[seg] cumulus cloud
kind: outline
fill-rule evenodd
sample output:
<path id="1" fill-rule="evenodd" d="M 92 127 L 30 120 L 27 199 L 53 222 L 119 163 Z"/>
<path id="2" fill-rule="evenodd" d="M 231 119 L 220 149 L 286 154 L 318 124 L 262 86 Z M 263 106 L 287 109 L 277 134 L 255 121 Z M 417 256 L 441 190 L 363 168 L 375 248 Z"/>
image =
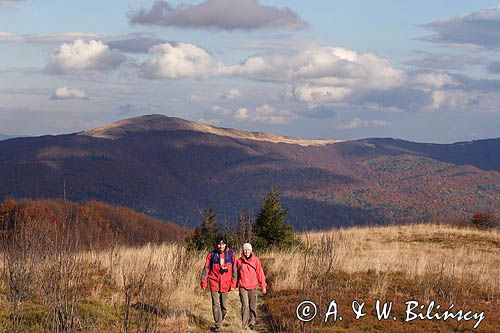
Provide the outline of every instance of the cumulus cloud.
<path id="1" fill-rule="evenodd" d="M 326 103 L 337 102 L 342 100 L 351 93 L 351 89 L 346 87 L 327 86 L 323 86 L 304 84 L 306 85 L 292 86 L 286 86 L 284 95 L 288 99 L 293 98 L 299 101 L 309 103 Z"/>
<path id="2" fill-rule="evenodd" d="M 416 86 L 425 89 L 439 89 L 445 86 L 458 86 L 459 82 L 446 73 L 430 72 L 428 73 L 416 73 L 412 79 L 412 83 Z"/>
<path id="3" fill-rule="evenodd" d="M 143 8 L 137 11 L 130 12 L 128 15 L 130 24 L 156 25 L 166 27 L 197 28 L 211 28 L 227 30 L 231 30 L 240 29 L 244 30 L 263 29 L 303 29 L 308 27 L 308 24 L 304 21 L 294 12 L 288 8 L 279 8 L 272 6 L 261 5 L 258 0 L 206 0 L 198 4 L 182 4 L 176 7 L 172 7 L 168 2 L 162 1 L 156 1 L 149 10 Z"/>
<path id="4" fill-rule="evenodd" d="M 485 111 L 498 112 L 500 105 L 500 95 L 498 92 L 490 93 L 482 93 L 478 91 L 468 91 L 461 89 L 449 89 L 447 90 L 437 90 L 432 93 L 432 101 L 421 110 L 424 111 L 462 111 L 473 112 L 479 110 Z"/>
<path id="5" fill-rule="evenodd" d="M 460 90 L 468 91 L 473 90 L 487 92 L 500 90 L 500 81 L 490 80 L 473 80 L 461 75 L 428 70 L 424 71 L 407 71 L 396 68 L 386 59 L 374 53 L 360 53 L 346 49 L 314 44 L 290 46 L 281 50 L 273 49 L 248 57 L 237 64 L 231 65 L 219 61 L 203 48 L 187 43 L 163 43 L 150 48 L 150 57 L 139 66 L 139 76 L 150 79 L 204 79 L 216 77 L 239 77 L 253 80 L 283 83 L 282 97 L 286 100 L 288 109 L 321 110 L 320 107 L 364 110 L 393 111 L 402 111 L 440 110 L 458 104 L 441 102 L 433 93 L 437 91 Z M 253 121 L 265 119 L 265 108 L 242 108 L 233 112 L 235 119 Z M 272 121 L 277 122 L 295 117 L 302 117 L 301 112 L 290 111 L 277 115 L 282 110 L 275 110 Z M 229 100 L 238 98 L 242 94 L 236 89 L 232 89 L 219 96 L 223 99 Z M 303 104 L 298 107 L 292 103 Z M 323 112 L 324 116 L 328 116 L 328 112 Z M 311 111 L 310 115 L 317 114 Z"/>
<path id="6" fill-rule="evenodd" d="M 354 117 L 353 119 L 347 122 L 339 124 L 337 127 L 339 129 L 354 129 L 370 127 L 384 127 L 391 126 L 391 123 L 387 121 L 383 120 L 365 120 L 358 117 Z"/>
<path id="7" fill-rule="evenodd" d="M 46 67 L 47 72 L 55 74 L 68 74 L 74 72 L 90 70 L 108 70 L 115 69 L 126 60 L 126 56 L 121 53 L 117 50 L 110 49 L 110 47 L 100 41 L 91 40 L 89 42 L 79 39 L 71 43 L 64 43 L 53 52 Z"/>
<path id="8" fill-rule="evenodd" d="M 241 122 L 246 121 L 255 122 L 259 122 L 273 124 L 282 124 L 287 123 L 297 118 L 297 114 L 293 112 L 286 110 L 278 110 L 267 104 L 263 104 L 265 105 L 258 106 L 253 109 L 244 108 L 240 108 L 235 111 L 234 115 L 234 119 Z"/>
<path id="9" fill-rule="evenodd" d="M 500 47 L 500 6 L 497 6 L 468 14 L 435 21 L 421 26 L 436 33 L 425 38 L 425 40 L 438 43 L 465 45 L 473 45 L 492 49 Z"/>
<path id="10" fill-rule="evenodd" d="M 258 122 L 272 124 L 282 124 L 287 123 L 299 117 L 297 113 L 292 111 L 281 109 L 277 109 L 267 104 L 254 107 L 250 107 L 228 108 L 214 105 L 205 115 L 212 120 L 228 119 L 235 120 L 239 122 Z"/>
<path id="11" fill-rule="evenodd" d="M 316 45 L 307 45 L 292 47 L 280 50 L 272 50 L 249 57 L 235 65 L 228 65 L 216 60 L 207 52 L 196 45 L 185 43 L 163 43 L 150 49 L 151 58 L 145 61 L 140 67 L 140 75 L 146 78 L 155 79 L 173 79 L 192 78 L 203 79 L 211 77 L 242 77 L 250 79 L 283 82 L 289 85 L 285 94 L 287 98 L 309 103 L 321 103 L 341 101 L 350 96 L 354 92 L 358 94 L 371 91 L 381 91 L 395 88 L 403 84 L 407 79 L 405 72 L 392 66 L 389 61 L 373 53 L 358 53 L 348 49 Z"/>
<path id="12" fill-rule="evenodd" d="M 230 89 L 229 91 L 225 92 L 222 96 L 223 99 L 231 100 L 236 99 L 242 96 L 242 94 L 240 90 L 236 89 Z"/>
<path id="13" fill-rule="evenodd" d="M 311 44 L 280 50 L 272 50 L 248 58 L 238 65 L 229 67 L 228 72 L 242 76 L 268 80 L 306 80 L 317 84 L 341 87 L 363 86 L 369 89 L 387 89 L 399 85 L 404 79 L 404 71 L 394 68 L 389 61 L 371 52 L 359 53 L 343 48 Z"/>
<path id="14" fill-rule="evenodd" d="M 429 105 L 428 110 L 436 110 L 441 109 L 461 111 L 465 109 L 466 106 L 470 106 L 475 104 L 478 102 L 477 97 L 475 94 L 461 90 L 437 90 L 432 93 L 432 103 Z"/>
<path id="15" fill-rule="evenodd" d="M 68 87 L 64 86 L 56 89 L 51 97 L 51 100 L 61 100 L 80 99 L 88 99 L 85 92 L 82 90 Z"/>
<path id="16" fill-rule="evenodd" d="M 140 75 L 145 78 L 154 79 L 175 79 L 190 78 L 201 79 L 218 75 L 223 71 L 224 65 L 220 62 L 216 62 L 208 52 L 201 48 L 192 44 L 179 42 L 175 44 L 167 43 L 156 45 L 148 51 L 152 57 L 144 62 L 140 67 Z"/>
<path id="17" fill-rule="evenodd" d="M 233 111 L 231 109 L 220 107 L 222 106 L 215 105 L 211 108 L 210 113 L 211 115 L 220 117 L 224 117 L 233 115 Z"/>

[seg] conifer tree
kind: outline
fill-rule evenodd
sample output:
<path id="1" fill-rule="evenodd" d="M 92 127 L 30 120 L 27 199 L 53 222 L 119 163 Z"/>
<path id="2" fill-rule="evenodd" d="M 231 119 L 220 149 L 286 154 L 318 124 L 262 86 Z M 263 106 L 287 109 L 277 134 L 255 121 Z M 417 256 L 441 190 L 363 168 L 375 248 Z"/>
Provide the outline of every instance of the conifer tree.
<path id="1" fill-rule="evenodd" d="M 209 249 L 215 246 L 216 240 L 217 242 L 218 228 L 215 210 L 212 205 L 203 211 L 202 216 L 202 222 L 200 226 L 196 227 L 193 235 L 188 242 L 188 246 L 190 249 L 201 250 Z"/>
<path id="2" fill-rule="evenodd" d="M 262 204 L 253 229 L 254 234 L 256 237 L 256 242 L 259 248 L 271 248 L 269 247 L 285 248 L 290 246 L 294 243 L 293 229 L 291 225 L 285 222 L 286 217 L 288 213 L 288 209 L 282 209 L 277 188 L 271 188 Z"/>

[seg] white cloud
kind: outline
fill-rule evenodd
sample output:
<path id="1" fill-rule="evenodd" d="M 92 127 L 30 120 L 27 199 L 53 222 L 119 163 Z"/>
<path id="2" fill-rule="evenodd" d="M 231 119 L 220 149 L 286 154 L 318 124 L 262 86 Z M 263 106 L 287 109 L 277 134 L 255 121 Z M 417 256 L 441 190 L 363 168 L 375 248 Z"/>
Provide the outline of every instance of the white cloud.
<path id="1" fill-rule="evenodd" d="M 112 50 L 105 44 L 100 41 L 92 40 L 88 42 L 79 39 L 70 44 L 68 43 L 63 44 L 53 52 L 46 67 L 47 72 L 58 74 L 67 74 L 75 72 L 90 70 L 108 70 L 115 69 L 126 60 L 126 56 L 116 50 Z"/>
<path id="2" fill-rule="evenodd" d="M 458 89 L 451 90 L 436 90 L 431 94 L 432 100 L 431 104 L 422 110 L 425 111 L 432 111 L 442 109 L 458 111 L 461 111 L 469 109 L 474 105 L 478 103 L 479 99 L 478 93 L 471 92 Z"/>
<path id="3" fill-rule="evenodd" d="M 252 110 L 247 108 L 240 108 L 235 111 L 234 115 L 234 119 L 241 122 L 245 121 L 266 123 L 275 124 L 282 124 L 287 123 L 297 118 L 299 116 L 295 113 L 287 110 L 278 110 L 267 104 L 255 107 L 256 108 Z"/>
<path id="4" fill-rule="evenodd" d="M 298 118 L 298 114 L 291 111 L 281 109 L 277 109 L 267 104 L 261 105 L 253 108 L 241 107 L 234 109 L 226 108 L 216 105 L 213 106 L 205 115 L 212 121 L 215 119 L 231 119 L 240 122 L 258 122 L 272 124 L 284 124 Z"/>
<path id="5" fill-rule="evenodd" d="M 346 87 L 324 86 L 312 85 L 306 84 L 293 87 L 291 86 L 286 86 L 284 95 L 287 99 L 294 98 L 301 102 L 310 103 L 327 103 L 341 101 L 351 93 L 351 89 Z"/>
<path id="6" fill-rule="evenodd" d="M 233 100 L 234 99 L 241 97 L 242 95 L 241 91 L 237 89 L 230 89 L 229 91 L 225 92 L 222 96 L 223 99 Z"/>
<path id="7" fill-rule="evenodd" d="M 237 109 L 235 113 L 234 114 L 234 118 L 239 121 L 244 121 L 250 118 L 250 114 L 248 109 L 243 107 L 238 109 Z"/>
<path id="8" fill-rule="evenodd" d="M 483 92 L 476 90 L 465 90 L 461 88 L 456 88 L 454 89 L 441 89 L 433 91 L 431 93 L 428 101 L 420 107 L 419 111 L 428 112 L 438 111 L 459 112 L 474 112 L 478 111 L 485 112 L 491 112 L 498 113 L 500 109 L 500 91 Z"/>
<path id="9" fill-rule="evenodd" d="M 233 111 L 229 109 L 221 107 L 217 105 L 215 105 L 211 108 L 210 113 L 212 115 L 221 117 L 232 115 L 233 113 Z"/>
<path id="10" fill-rule="evenodd" d="M 261 5 L 258 0 L 205 0 L 198 4 L 182 4 L 177 7 L 172 7 L 168 2 L 162 1 L 156 1 L 150 10 L 142 9 L 129 13 L 129 22 L 132 24 L 155 25 L 168 27 L 170 26 L 186 28 L 213 28 L 227 30 L 231 30 L 240 29 L 244 30 L 263 29 L 300 29 L 307 28 L 308 24 L 304 21 L 294 12 L 288 8 L 279 9 L 278 7 Z"/>
<path id="11" fill-rule="evenodd" d="M 431 73 L 419 73 L 415 75 L 412 79 L 412 83 L 416 86 L 425 89 L 439 89 L 445 86 L 458 86 L 460 83 L 449 75 L 445 73 L 429 72 Z"/>
<path id="12" fill-rule="evenodd" d="M 219 75 L 225 65 L 219 62 L 215 62 L 211 55 L 203 49 L 195 45 L 187 43 L 177 43 L 174 45 L 169 42 L 153 46 L 148 52 L 154 57 L 145 61 L 140 67 L 140 76 L 151 79 L 173 79 L 192 78 L 201 79 Z"/>
<path id="13" fill-rule="evenodd" d="M 288 97 L 302 102 L 313 103 L 320 103 L 340 101 L 354 93 L 361 94 L 366 92 L 387 90 L 403 85 L 407 80 L 407 76 L 404 71 L 394 68 L 389 61 L 373 53 L 358 53 L 348 49 L 316 45 L 306 45 L 265 52 L 248 58 L 236 65 L 227 65 L 214 59 L 207 51 L 195 45 L 187 43 L 164 43 L 150 48 L 150 53 L 153 57 L 145 61 L 140 68 L 140 75 L 145 78 L 156 79 L 176 79 L 189 78 L 204 79 L 212 77 L 242 77 L 255 80 L 264 80 L 293 83 L 288 92 Z M 239 97 L 239 91 L 233 90 L 222 96 L 228 99 Z"/>
<path id="14" fill-rule="evenodd" d="M 79 99 L 88 99 L 84 91 L 83 90 L 71 88 L 65 86 L 63 87 L 57 88 L 54 92 L 51 98 L 53 100 L 60 100 Z"/>
<path id="15" fill-rule="evenodd" d="M 235 66 L 228 66 L 225 73 L 258 79 L 282 81 L 299 80 L 326 86 L 347 87 L 381 90 L 390 89 L 403 83 L 406 77 L 404 71 L 394 68 L 389 61 L 373 53 L 358 53 L 349 49 L 310 44 L 281 50 L 273 50 L 248 58 L 240 64 Z"/>
<path id="16" fill-rule="evenodd" d="M 387 60 L 372 52 L 360 53 L 348 49 L 312 44 L 293 46 L 279 50 L 273 49 L 250 57 L 235 65 L 228 65 L 216 60 L 209 52 L 195 45 L 187 43 L 162 43 L 150 49 L 151 56 L 139 68 L 139 76 L 151 79 L 205 79 L 217 77 L 240 77 L 253 80 L 284 83 L 283 96 L 289 104 L 295 102 L 305 104 L 310 110 L 322 106 L 329 108 L 343 108 L 372 109 L 388 111 L 417 111 L 442 109 L 440 105 L 458 106 L 458 102 L 443 102 L 439 96 L 440 92 L 461 87 L 466 90 L 479 89 L 471 86 L 491 85 L 494 83 L 469 82 L 462 76 L 430 71 L 409 72 L 396 68 Z M 242 108 L 236 115 L 237 119 L 253 119 L 260 121 L 265 118 L 259 109 Z M 220 97 L 230 101 L 242 96 L 238 89 L 230 89 Z M 281 114 L 272 119 L 275 123 L 298 114 L 293 112 L 289 114 Z M 380 125 L 384 123 L 373 123 L 369 125 Z M 468 100 L 469 105 L 475 100 Z"/>
<path id="17" fill-rule="evenodd" d="M 383 120 L 365 120 L 358 117 L 354 117 L 353 119 L 347 122 L 339 124 L 337 127 L 339 129 L 354 129 L 370 127 L 384 127 L 391 126 L 391 123 L 387 121 Z"/>

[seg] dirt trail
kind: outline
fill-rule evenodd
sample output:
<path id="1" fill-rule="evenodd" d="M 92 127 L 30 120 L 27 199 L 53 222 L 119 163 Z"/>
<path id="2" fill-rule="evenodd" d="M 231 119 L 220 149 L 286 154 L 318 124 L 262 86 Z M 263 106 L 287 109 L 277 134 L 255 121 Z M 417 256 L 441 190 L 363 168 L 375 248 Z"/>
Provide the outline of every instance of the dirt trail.
<path id="1" fill-rule="evenodd" d="M 275 332 L 277 331 L 273 329 L 272 324 L 271 317 L 267 310 L 267 309 L 264 304 L 262 297 L 259 297 L 258 302 L 259 303 L 258 308 L 258 320 L 257 324 L 252 332 L 264 333 L 265 332 Z"/>
<path id="2" fill-rule="evenodd" d="M 275 332 L 270 323 L 270 317 L 265 308 L 262 295 L 259 295 L 258 302 L 258 319 L 256 327 L 252 330 L 249 329 L 245 331 L 241 327 L 241 305 L 238 291 L 236 290 L 230 292 L 228 296 L 228 311 L 222 326 L 221 332 L 228 333 L 238 333 L 242 332 L 249 333 L 262 333 Z M 204 323 L 203 327 L 198 327 L 194 332 L 209 332 L 209 327 L 213 322 L 211 307 L 211 300 L 208 291 L 201 300 L 201 303 L 198 305 L 200 321 Z"/>

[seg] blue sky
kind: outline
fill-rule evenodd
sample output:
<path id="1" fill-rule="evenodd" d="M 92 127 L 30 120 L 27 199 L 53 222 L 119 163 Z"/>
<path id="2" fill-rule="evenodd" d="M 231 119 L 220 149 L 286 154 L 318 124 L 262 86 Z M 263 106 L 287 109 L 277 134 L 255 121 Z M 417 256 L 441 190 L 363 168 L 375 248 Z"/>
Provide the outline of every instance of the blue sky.
<path id="1" fill-rule="evenodd" d="M 307 1 L 212 0 L 182 1 L 74 1 L 0 0 L 0 133 L 19 135 L 61 134 L 89 129 L 120 119 L 146 114 L 158 113 L 225 127 L 270 132 L 305 138 L 356 139 L 370 137 L 394 137 L 416 141 L 445 143 L 500 136 L 500 9 L 494 1 Z"/>

